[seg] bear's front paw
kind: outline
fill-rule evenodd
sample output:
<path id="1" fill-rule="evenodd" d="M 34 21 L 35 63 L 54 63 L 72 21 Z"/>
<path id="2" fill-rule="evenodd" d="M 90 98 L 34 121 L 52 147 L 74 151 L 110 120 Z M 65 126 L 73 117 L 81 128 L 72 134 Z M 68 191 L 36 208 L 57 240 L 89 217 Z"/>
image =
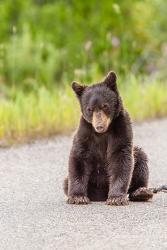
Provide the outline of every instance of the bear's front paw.
<path id="1" fill-rule="evenodd" d="M 91 203 L 90 202 L 89 198 L 85 196 L 69 196 L 67 202 L 69 204 L 84 205 Z"/>
<path id="2" fill-rule="evenodd" d="M 106 204 L 108 205 L 112 205 L 121 206 L 128 205 L 129 204 L 129 200 L 127 196 L 119 196 L 117 197 L 111 197 L 107 199 Z"/>

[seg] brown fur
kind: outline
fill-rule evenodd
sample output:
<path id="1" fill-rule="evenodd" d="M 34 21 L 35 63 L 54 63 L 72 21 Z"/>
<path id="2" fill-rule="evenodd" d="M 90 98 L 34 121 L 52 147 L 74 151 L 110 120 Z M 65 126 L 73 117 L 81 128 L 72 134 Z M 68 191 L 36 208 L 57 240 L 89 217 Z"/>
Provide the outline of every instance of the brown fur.
<path id="1" fill-rule="evenodd" d="M 105 201 L 109 205 L 127 205 L 129 199 L 135 201 L 145 201 L 152 198 L 152 192 L 147 190 L 149 174 L 146 155 L 139 147 L 133 147 L 133 136 L 130 118 L 127 112 L 123 107 L 122 101 L 117 88 L 116 81 L 116 73 L 110 72 L 103 82 L 93 85 L 89 87 L 80 85 L 74 82 L 72 86 L 77 96 L 80 103 L 82 114 L 78 130 L 74 137 L 73 144 L 70 154 L 69 161 L 69 170 L 68 177 L 64 182 L 64 191 L 68 198 L 67 202 L 70 204 L 87 204 L 91 201 Z"/>

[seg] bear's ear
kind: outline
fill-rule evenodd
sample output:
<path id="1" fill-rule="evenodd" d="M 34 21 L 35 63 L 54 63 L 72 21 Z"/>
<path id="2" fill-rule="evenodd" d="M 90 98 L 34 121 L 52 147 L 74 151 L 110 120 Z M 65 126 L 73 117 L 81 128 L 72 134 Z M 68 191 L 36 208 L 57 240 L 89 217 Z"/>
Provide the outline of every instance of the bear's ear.
<path id="1" fill-rule="evenodd" d="M 116 82 L 117 78 L 115 73 L 112 71 L 110 71 L 104 80 L 104 82 L 107 86 L 108 87 L 112 90 L 115 91 L 117 90 L 117 86 Z"/>
<path id="2" fill-rule="evenodd" d="M 78 83 L 74 81 L 73 83 L 72 81 L 72 89 L 73 89 L 77 96 L 77 97 L 81 97 L 82 93 L 83 93 L 87 86 L 81 85 Z"/>

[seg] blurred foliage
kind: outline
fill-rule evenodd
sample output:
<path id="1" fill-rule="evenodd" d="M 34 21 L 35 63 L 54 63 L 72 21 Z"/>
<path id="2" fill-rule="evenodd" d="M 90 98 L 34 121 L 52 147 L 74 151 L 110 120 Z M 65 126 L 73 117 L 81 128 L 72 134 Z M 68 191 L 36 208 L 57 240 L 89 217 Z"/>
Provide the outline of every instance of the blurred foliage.
<path id="1" fill-rule="evenodd" d="M 52 135 L 73 129 L 76 125 L 78 118 L 79 105 L 69 86 L 70 82 L 75 79 L 84 83 L 98 82 L 111 69 L 117 72 L 119 80 L 118 84 L 126 106 L 131 114 L 132 118 L 139 121 L 145 119 L 165 116 L 167 112 L 167 29 L 167 1 L 161 0 L 105 0 L 101 1 L 93 0 L 86 1 L 66 0 L 0 0 L 0 122 L 0 145 L 7 145 L 17 141 L 22 142 L 32 138 Z"/>
<path id="2" fill-rule="evenodd" d="M 4 83 L 10 86 L 16 85 L 27 90 L 35 90 L 40 84 L 49 87 L 54 84 L 60 85 L 62 82 L 66 83 L 75 78 L 85 81 L 91 81 L 94 75 L 101 75 L 113 68 L 119 75 L 126 75 L 130 73 L 137 74 L 155 75 L 162 78 L 166 78 L 167 54 L 167 2 L 162 0 L 132 0 L 120 1 L 106 0 L 102 1 L 92 0 L 87 1 L 67 0 L 2 0 L 0 4 L 0 83 Z"/>

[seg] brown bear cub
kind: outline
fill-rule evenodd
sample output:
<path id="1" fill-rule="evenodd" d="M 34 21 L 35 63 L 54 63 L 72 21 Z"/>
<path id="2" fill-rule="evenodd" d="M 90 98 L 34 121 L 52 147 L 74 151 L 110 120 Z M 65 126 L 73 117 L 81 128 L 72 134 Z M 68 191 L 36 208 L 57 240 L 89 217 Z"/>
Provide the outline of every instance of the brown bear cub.
<path id="1" fill-rule="evenodd" d="M 153 194 L 147 187 L 148 183 L 149 172 L 147 162 L 147 157 L 143 150 L 137 147 L 133 146 L 133 137 L 131 121 L 129 115 L 123 106 L 122 101 L 117 88 L 116 80 L 116 76 L 114 72 L 110 72 L 102 82 L 89 86 L 83 86 L 73 81 L 72 87 L 79 101 L 82 113 L 78 130 L 74 136 L 73 143 L 69 159 L 69 171 L 68 176 L 64 182 L 64 191 L 68 198 L 67 203 L 72 204 L 87 204 L 91 201 L 105 201 L 109 205 L 127 205 L 129 200 L 134 201 L 147 201 L 152 198 Z"/>

